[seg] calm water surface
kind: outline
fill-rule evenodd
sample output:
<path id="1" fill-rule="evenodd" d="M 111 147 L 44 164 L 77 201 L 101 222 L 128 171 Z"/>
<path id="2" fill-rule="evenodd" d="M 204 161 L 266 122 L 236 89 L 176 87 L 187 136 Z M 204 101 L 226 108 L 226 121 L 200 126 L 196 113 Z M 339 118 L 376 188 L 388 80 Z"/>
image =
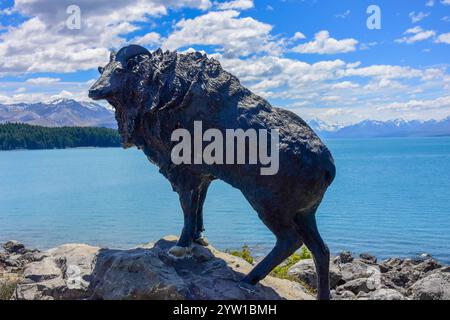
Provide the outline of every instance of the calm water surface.
<path id="1" fill-rule="evenodd" d="M 140 151 L 116 149 L 70 149 L 60 150 L 0 152 L 0 241 L 17 239 L 32 247 L 47 248 L 70 242 L 79 242 L 102 246 L 125 248 L 152 241 L 168 234 L 178 234 L 182 226 L 182 215 L 177 196 L 165 179 Z M 318 212 L 319 228 L 332 251 L 349 250 L 356 253 L 369 252 L 383 258 L 391 256 L 412 256 L 426 252 L 445 262 L 450 262 L 450 138 L 407 138 L 401 139 L 331 140 L 327 142 L 334 155 L 338 171 L 337 177 Z M 250 245 L 257 254 L 268 253 L 275 240 L 239 191 L 217 180 L 211 186 L 205 205 L 205 223 L 208 239 L 218 248 L 238 248 L 245 244 Z"/>

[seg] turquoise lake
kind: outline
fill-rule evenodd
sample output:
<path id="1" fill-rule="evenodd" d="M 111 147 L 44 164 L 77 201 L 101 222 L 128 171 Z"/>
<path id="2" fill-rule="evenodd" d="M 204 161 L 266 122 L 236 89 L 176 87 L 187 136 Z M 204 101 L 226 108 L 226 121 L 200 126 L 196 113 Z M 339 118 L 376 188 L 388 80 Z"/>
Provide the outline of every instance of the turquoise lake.
<path id="1" fill-rule="evenodd" d="M 28 246 L 43 249 L 71 242 L 118 248 L 127 248 L 156 240 L 165 235 L 179 233 L 182 226 L 182 215 L 177 196 L 172 190 L 169 184 L 147 160 L 142 152 L 132 149 L 79 149 L 0 152 L 0 242 L 16 238 Z M 393 256 L 415 256 L 425 252 L 446 263 L 450 263 L 450 138 L 400 138 L 395 139 L 339 140 L 326 141 L 334 156 L 337 168 L 337 177 L 318 212 L 318 221 L 321 232 L 333 253 L 347 249 L 355 253 L 368 252 L 382 258 Z M 256 255 L 268 253 L 275 240 L 239 191 L 217 180 L 210 188 L 205 206 L 205 219 L 206 235 L 212 244 L 220 249 L 238 248 L 245 244 L 250 246 Z"/>

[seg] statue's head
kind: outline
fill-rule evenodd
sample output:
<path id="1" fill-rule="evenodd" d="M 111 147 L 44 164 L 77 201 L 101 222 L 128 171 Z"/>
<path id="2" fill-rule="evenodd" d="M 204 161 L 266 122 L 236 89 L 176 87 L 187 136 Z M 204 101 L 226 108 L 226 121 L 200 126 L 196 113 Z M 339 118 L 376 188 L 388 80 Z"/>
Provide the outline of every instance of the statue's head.
<path id="1" fill-rule="evenodd" d="M 180 109 L 191 103 L 194 97 L 200 96 L 202 100 L 204 96 L 212 97 L 211 91 L 217 90 L 222 96 L 223 90 L 235 90 L 240 87 L 237 79 L 222 70 L 219 62 L 199 52 L 194 52 L 183 54 L 168 51 L 164 52 L 160 49 L 151 53 L 146 49 L 137 45 L 131 45 L 121 49 L 116 54 L 112 51 L 109 63 L 104 67 L 99 67 L 100 77 L 92 86 L 89 91 L 89 97 L 95 100 L 106 100 L 114 107 L 119 129 L 124 146 L 130 146 L 135 143 L 133 137 L 140 119 L 144 119 L 145 112 L 168 111 L 175 108 Z M 212 79 L 213 85 L 205 85 L 208 79 Z M 208 89 L 211 94 L 204 94 Z M 146 123 L 147 127 L 153 124 Z M 234 81 L 236 85 L 231 85 Z"/>
<path id="2" fill-rule="evenodd" d="M 139 61 L 151 55 L 147 49 L 137 45 L 131 45 L 121 49 L 117 53 L 111 52 L 109 62 L 106 66 L 97 68 L 101 75 L 99 79 L 95 82 L 89 90 L 89 98 L 96 100 L 106 100 L 114 107 L 117 121 L 124 146 L 129 146 L 133 144 L 131 136 L 134 130 L 136 119 L 141 102 L 142 97 L 139 96 L 139 84 L 142 79 L 142 75 L 137 70 L 139 66 Z"/>
<path id="3" fill-rule="evenodd" d="M 124 90 L 135 82 L 139 82 L 139 75 L 135 73 L 129 63 L 130 60 L 140 55 L 146 55 L 150 56 L 150 52 L 146 49 L 137 45 L 131 45 L 121 49 L 117 54 L 115 52 L 111 52 L 110 57 L 110 62 L 104 67 L 99 67 L 98 70 L 101 75 L 99 79 L 95 82 L 89 90 L 89 96 L 91 99 L 98 100 L 113 98 L 117 95 L 121 95 Z"/>

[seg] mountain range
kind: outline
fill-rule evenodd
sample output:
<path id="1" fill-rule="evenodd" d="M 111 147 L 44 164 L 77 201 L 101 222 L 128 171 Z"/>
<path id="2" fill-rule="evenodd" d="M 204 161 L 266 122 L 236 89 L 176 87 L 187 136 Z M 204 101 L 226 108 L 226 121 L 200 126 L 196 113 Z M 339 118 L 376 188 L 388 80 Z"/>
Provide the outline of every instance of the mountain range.
<path id="1" fill-rule="evenodd" d="M 24 103 L 7 105 L 0 105 L 0 123 L 21 123 L 51 127 L 72 126 L 117 128 L 114 112 L 106 107 L 92 102 L 83 102 L 70 99 L 60 99 L 49 102 L 41 102 L 28 104 Z"/>
<path id="2" fill-rule="evenodd" d="M 450 136 L 450 116 L 442 120 L 430 120 L 426 121 L 416 120 L 408 121 L 400 119 L 384 121 L 372 120 L 367 120 L 354 124 L 346 126 L 331 125 L 319 120 L 313 120 L 308 123 L 322 138 L 365 138 L 388 137 L 425 137 L 446 136 Z"/>
<path id="3" fill-rule="evenodd" d="M 15 122 L 45 126 L 51 127 L 70 126 L 87 126 L 98 127 L 117 128 L 117 124 L 115 119 L 113 110 L 109 108 L 93 102 L 83 102 L 70 99 L 59 99 L 49 102 L 42 102 L 27 104 L 26 103 L 5 105 L 0 104 L 0 123 Z M 323 138 L 362 138 L 385 137 L 411 137 L 450 136 L 450 116 L 442 120 L 431 120 L 425 121 L 417 120 L 407 121 L 402 119 L 385 121 L 371 120 L 367 120 L 354 124 L 345 126 L 327 123 L 319 119 L 315 119 L 308 122 L 311 127 Z"/>

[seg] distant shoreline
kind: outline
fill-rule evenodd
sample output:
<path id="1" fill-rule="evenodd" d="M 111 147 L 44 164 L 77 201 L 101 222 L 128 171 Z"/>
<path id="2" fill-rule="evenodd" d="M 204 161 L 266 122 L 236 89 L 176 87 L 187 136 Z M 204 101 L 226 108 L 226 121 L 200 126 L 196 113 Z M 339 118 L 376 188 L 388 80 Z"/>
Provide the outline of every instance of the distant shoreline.
<path id="1" fill-rule="evenodd" d="M 5 124 L 0 124 L 0 150 L 36 150 L 57 149 L 99 147 L 120 147 L 121 141 L 118 131 L 113 129 L 92 127 L 49 127 L 37 126 L 19 123 L 9 123 Z"/>
<path id="2" fill-rule="evenodd" d="M 46 151 L 65 150 L 82 150 L 87 149 L 85 150 L 94 149 L 121 149 L 121 146 L 113 147 L 99 147 L 94 146 L 90 147 L 69 147 L 65 148 L 39 149 L 19 149 L 1 150 L 0 148 L 0 152 L 14 152 L 37 151 Z"/>
<path id="3" fill-rule="evenodd" d="M 414 139 L 441 139 L 450 138 L 450 135 L 441 135 L 437 136 L 407 136 L 401 137 L 397 136 L 375 137 L 362 137 L 358 138 L 354 137 L 350 137 L 346 138 L 342 137 L 319 137 L 325 141 L 347 141 L 351 140 L 358 141 L 365 140 L 363 141 L 370 140 L 391 140 Z M 0 147 L 0 152 L 23 151 L 42 151 L 46 150 L 50 151 L 55 150 L 61 150 L 84 149 L 113 149 L 122 148 L 120 145 L 118 146 L 104 146 L 106 147 L 98 146 L 86 146 L 76 147 L 54 148 L 50 148 L 34 149 L 28 148 L 6 149 L 1 149 Z"/>

